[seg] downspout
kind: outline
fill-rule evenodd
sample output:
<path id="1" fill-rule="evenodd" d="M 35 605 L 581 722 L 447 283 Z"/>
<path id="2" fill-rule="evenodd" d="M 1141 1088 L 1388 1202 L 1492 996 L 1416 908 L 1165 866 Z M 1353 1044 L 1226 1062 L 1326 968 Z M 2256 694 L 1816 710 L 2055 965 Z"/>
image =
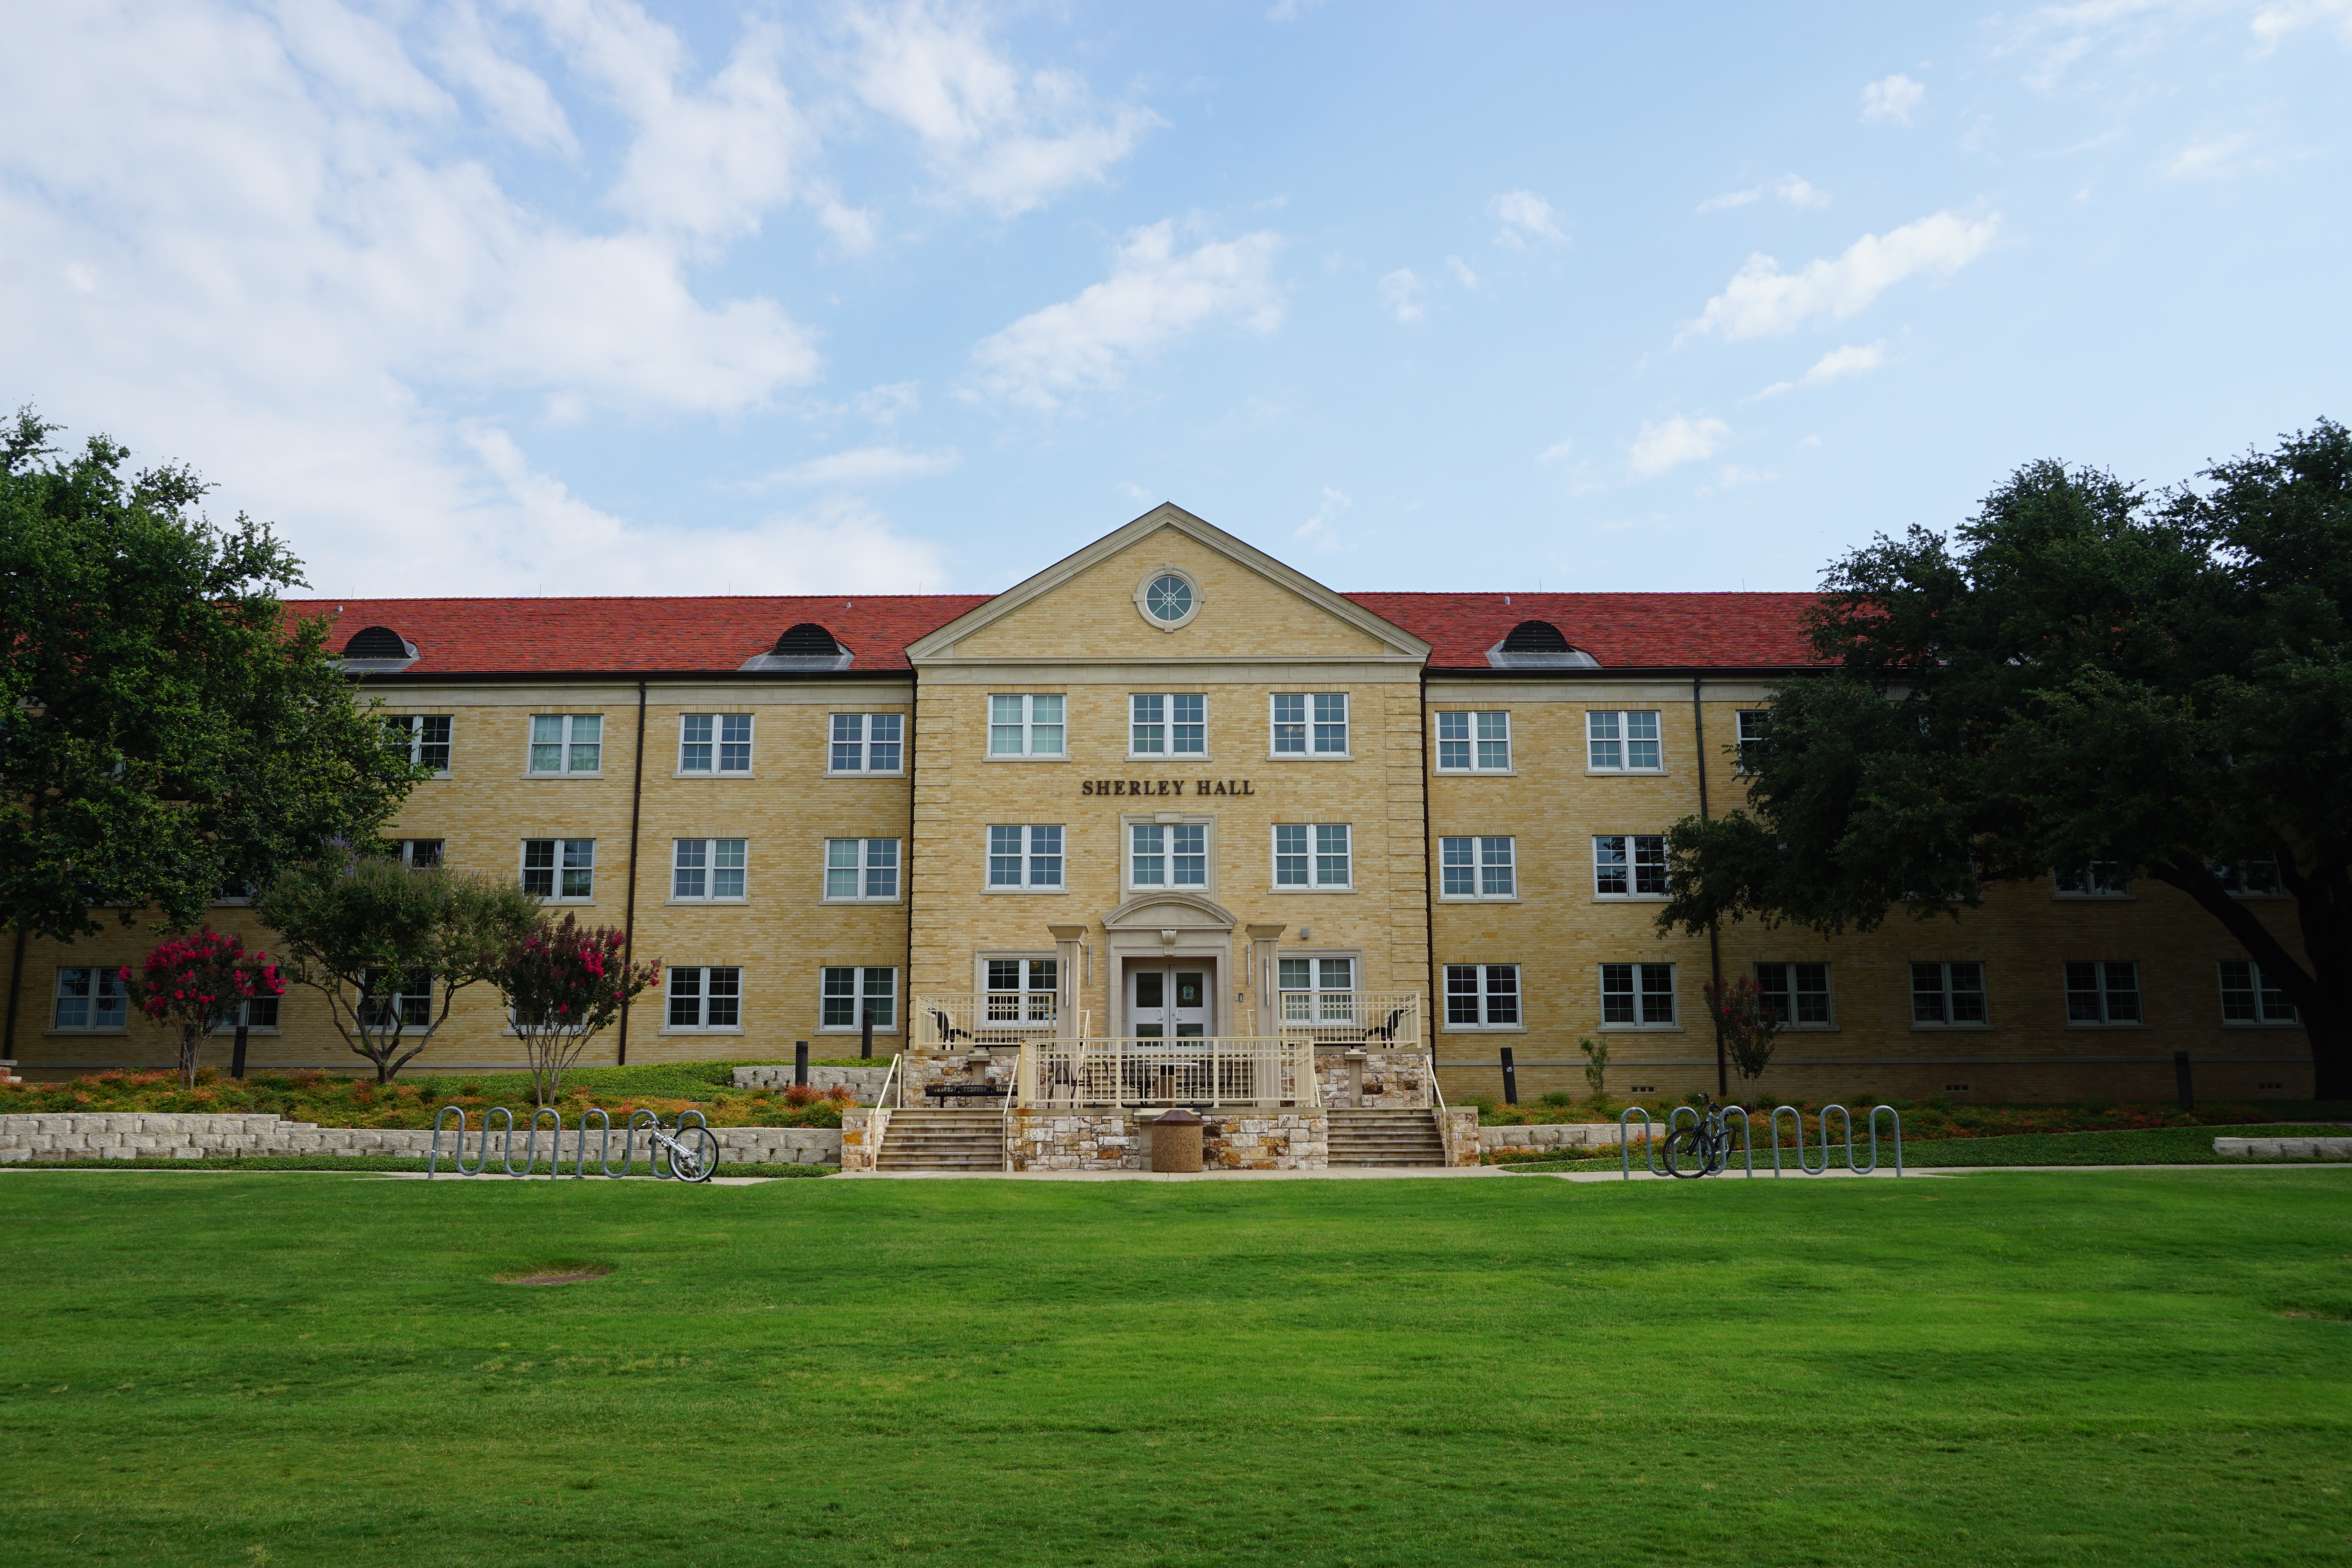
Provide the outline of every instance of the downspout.
<path id="1" fill-rule="evenodd" d="M 1702 697 L 1703 677 L 1693 676 L 1693 703 L 1700 814 L 1703 819 L 1710 817 Z M 1715 1035 L 1719 1099 L 1728 1099 L 1727 1055 L 1719 1011 L 1711 1004 L 1708 1010 Z M 1721 994 L 1723 982 L 1718 924 L 1711 920 L 1708 926 L 1710 973 L 1717 995 Z"/>
<path id="2" fill-rule="evenodd" d="M 1420 747 L 1423 756 L 1423 882 L 1425 964 L 1431 987 L 1423 1018 L 1428 1042 L 1433 1100 L 1440 1011 L 1444 1005 L 1444 994 L 1438 986 L 1438 966 L 1434 943 L 1433 890 L 1431 884 L 1428 851 L 1433 843 L 1430 797 L 1433 783 L 1428 743 L 1430 713 L 1427 694 L 1428 668 L 1425 661 L 1420 674 Z"/>
<path id="3" fill-rule="evenodd" d="M 625 905 L 624 973 L 633 965 L 635 906 L 636 901 L 638 873 L 638 851 L 647 694 L 647 681 L 637 680 L 637 710 L 635 752 L 633 762 L 632 804 L 627 865 L 627 885 Z M 616 1065 L 626 1066 L 631 1002 L 625 999 L 618 1027 Z"/>
<path id="4" fill-rule="evenodd" d="M 0 1027 L 0 1058 L 17 1059 L 15 1047 L 22 974 L 27 942 L 27 930 L 20 925 L 16 933 L 8 992 L 7 1012 L 4 1029 Z M 37 793 L 30 808 L 33 833 L 37 836 L 42 803 L 40 795 Z"/>
<path id="5" fill-rule="evenodd" d="M 908 825 L 904 852 L 901 858 L 902 891 L 906 901 L 906 960 L 898 999 L 900 1052 L 911 1051 L 916 1027 L 913 1021 L 912 975 L 915 927 L 915 904 L 913 878 L 916 840 L 917 741 L 919 710 L 920 670 L 909 659 L 910 674 L 909 708 L 902 752 L 908 786 Z M 1063 974 L 1058 981 L 1065 993 L 1075 997 L 1074 977 Z"/>

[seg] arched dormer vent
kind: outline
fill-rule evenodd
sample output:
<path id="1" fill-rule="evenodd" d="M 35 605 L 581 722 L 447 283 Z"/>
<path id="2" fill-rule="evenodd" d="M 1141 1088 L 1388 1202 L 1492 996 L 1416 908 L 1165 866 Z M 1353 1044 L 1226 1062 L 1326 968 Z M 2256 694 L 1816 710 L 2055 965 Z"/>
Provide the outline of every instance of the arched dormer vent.
<path id="1" fill-rule="evenodd" d="M 854 657 L 825 626 L 814 623 L 801 623 L 791 627 L 778 637 L 772 651 L 753 656 L 740 667 L 743 670 L 812 671 L 846 669 L 854 661 Z"/>
<path id="2" fill-rule="evenodd" d="M 1528 620 L 1517 625 L 1504 640 L 1502 646 L 1503 651 L 1514 653 L 1565 653 L 1574 651 L 1565 637 L 1554 624 L 1546 621 Z"/>
<path id="3" fill-rule="evenodd" d="M 1529 620 L 1519 623 L 1499 642 L 1487 651 L 1486 658 L 1490 667 L 1512 668 L 1598 668 L 1600 662 L 1591 655 L 1574 647 L 1557 626 L 1548 621 Z"/>
<path id="4" fill-rule="evenodd" d="M 344 670 L 355 673 L 395 673 L 405 669 L 419 658 L 419 649 L 392 628 L 376 624 L 359 630 L 347 640 L 341 656 Z"/>

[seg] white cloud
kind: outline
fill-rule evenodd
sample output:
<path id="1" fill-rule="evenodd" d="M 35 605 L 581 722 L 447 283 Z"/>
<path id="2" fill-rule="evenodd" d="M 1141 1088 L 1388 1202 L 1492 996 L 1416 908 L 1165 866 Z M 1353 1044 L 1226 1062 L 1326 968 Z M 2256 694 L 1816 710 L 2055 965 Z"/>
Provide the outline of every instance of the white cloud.
<path id="1" fill-rule="evenodd" d="M 2352 46 L 2352 0 L 2284 0 L 2265 6 L 2255 15 L 2250 26 L 2260 45 L 2258 53 L 2266 54 L 2274 49 L 2285 35 L 2311 24 L 2333 21 L 2344 43 Z"/>
<path id="2" fill-rule="evenodd" d="M 1835 259 L 1815 259 L 1799 273 L 1783 273 L 1774 258 L 1752 254 L 1720 294 L 1711 299 L 1685 334 L 1717 331 L 1732 340 L 1783 334 L 1815 320 L 1846 320 L 1869 306 L 1884 290 L 1910 277 L 1925 273 L 1948 276 L 1983 254 L 1999 232 L 1999 214 L 1973 222 L 1940 212 L 1881 236 L 1865 234 Z"/>
<path id="3" fill-rule="evenodd" d="M 1337 526 L 1339 516 L 1352 506 L 1351 497 L 1327 486 L 1322 491 L 1320 503 L 1315 514 L 1293 532 L 1293 540 L 1327 551 L 1345 547 L 1351 542 L 1344 540 Z"/>
<path id="4" fill-rule="evenodd" d="M 433 56 L 451 82 L 466 88 L 492 122 L 520 143 L 572 157 L 580 150 L 570 123 L 543 79 L 499 51 L 470 0 L 462 0 L 444 16 L 432 46 Z"/>
<path id="5" fill-rule="evenodd" d="M 1861 118 L 1865 121 L 1890 121 L 1907 126 L 1924 100 L 1926 90 L 1923 85 L 1898 72 L 1866 85 L 1862 93 Z"/>
<path id="6" fill-rule="evenodd" d="M 1526 248 L 1531 241 L 1568 244 L 1563 217 L 1546 199 L 1530 191 L 1517 190 L 1498 195 L 1489 203 L 1489 209 L 1504 225 L 1496 237 L 1496 243 L 1513 248 Z"/>
<path id="7" fill-rule="evenodd" d="M 917 411 L 920 407 L 919 382 L 910 381 L 878 385 L 858 394 L 851 399 L 850 406 L 856 413 L 877 425 L 887 426 L 894 425 L 899 418 Z"/>
<path id="8" fill-rule="evenodd" d="M 1410 268 L 1401 268 L 1381 277 L 1378 286 L 1381 304 L 1400 323 L 1412 324 L 1423 319 L 1425 312 L 1416 300 L 1425 287 Z"/>
<path id="9" fill-rule="evenodd" d="M 856 89 L 866 105 L 910 128 L 920 140 L 934 174 L 953 198 L 979 203 L 1007 217 L 1035 207 L 1072 185 L 1104 182 L 1111 166 L 1126 157 L 1147 131 L 1164 122 L 1148 110 L 1124 105 L 1106 114 L 1097 110 L 1082 80 L 1068 71 L 1046 69 L 1025 74 L 997 49 L 982 17 L 912 0 L 887 12 L 858 5 L 846 16 L 860 50 L 854 70 Z"/>
<path id="10" fill-rule="evenodd" d="M 1802 210 L 1824 207 L 1830 205 L 1831 195 L 1792 173 L 1774 182 L 1716 196 L 1699 204 L 1696 210 L 1701 213 L 1728 209 L 1753 204 L 1767 195 L 1776 195 L 1790 205 Z"/>
<path id="11" fill-rule="evenodd" d="M 2239 132 L 2207 142 L 2192 144 L 2183 149 L 2165 168 L 2166 177 L 2175 179 L 2221 177 L 2247 169 L 2263 166 L 2263 161 L 2242 156 L 2253 142 L 2250 133 Z"/>
<path id="12" fill-rule="evenodd" d="M 1773 396 L 1801 386 L 1811 387 L 1846 377 L 1869 373 L 1887 363 L 1884 340 L 1870 344 L 1841 346 L 1823 354 L 1798 381 L 1777 383 L 1759 393 L 1759 397 Z"/>
<path id="13" fill-rule="evenodd" d="M 1660 423 L 1644 422 L 1628 451 L 1634 472 L 1642 478 L 1653 478 L 1682 464 L 1708 459 L 1730 438 L 1731 431 L 1724 422 L 1711 417 L 1695 420 L 1678 414 Z"/>
<path id="14" fill-rule="evenodd" d="M 1477 289 L 1483 285 L 1479 275 L 1458 256 L 1448 255 L 1447 265 L 1458 282 L 1465 288 L 1473 290 Z"/>
<path id="15" fill-rule="evenodd" d="M 780 469 L 751 482 L 751 488 L 839 488 L 863 486 L 950 472 L 960 465 L 961 454 L 952 448 L 923 452 L 893 446 L 869 446 L 831 453 Z"/>
<path id="16" fill-rule="evenodd" d="M 1166 221 L 1130 232 L 1116 255 L 1110 276 L 1067 300 L 1024 316 L 974 347 L 978 388 L 987 395 L 1049 411 L 1073 394 L 1119 387 L 1129 366 L 1184 334 L 1221 321 L 1233 321 L 1258 333 L 1271 332 L 1281 321 L 1284 300 L 1270 273 L 1281 239 L 1266 230 L 1227 242 L 1203 243 L 1188 254 L 1176 253 L 1173 222 Z"/>
<path id="17" fill-rule="evenodd" d="M 1286 23 L 1297 20 L 1307 12 L 1318 7 L 1325 0 L 1278 0 L 1265 14 L 1269 20 Z"/>
<path id="18" fill-rule="evenodd" d="M 1138 504 L 1151 505 L 1153 500 L 1152 492 L 1142 486 L 1129 481 L 1119 481 L 1116 487 L 1118 491 Z"/>
<path id="19" fill-rule="evenodd" d="M 1575 444 L 1571 438 L 1565 438 L 1546 448 L 1535 460 L 1539 464 L 1553 462 L 1564 458 L 1572 453 Z"/>

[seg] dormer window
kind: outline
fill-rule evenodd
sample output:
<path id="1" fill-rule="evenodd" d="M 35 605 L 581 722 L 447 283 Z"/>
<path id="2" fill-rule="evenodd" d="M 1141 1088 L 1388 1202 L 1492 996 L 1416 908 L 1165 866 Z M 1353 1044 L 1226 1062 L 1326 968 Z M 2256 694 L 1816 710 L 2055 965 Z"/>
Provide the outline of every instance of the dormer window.
<path id="1" fill-rule="evenodd" d="M 1503 641 L 1503 649 L 1507 652 L 1536 653 L 1565 653 L 1572 650 L 1566 637 L 1554 624 L 1538 620 L 1519 622 Z"/>
<path id="2" fill-rule="evenodd" d="M 389 673 L 404 670 L 419 658 L 419 649 L 392 628 L 379 625 L 364 627 L 347 639 L 342 655 L 342 666 L 348 672 Z"/>
<path id="3" fill-rule="evenodd" d="M 855 658 L 825 626 L 812 622 L 795 625 L 779 636 L 771 652 L 753 656 L 740 667 L 746 670 L 825 670 L 847 668 Z"/>
<path id="4" fill-rule="evenodd" d="M 1598 668 L 1598 660 L 1573 647 L 1556 625 L 1540 619 L 1519 622 L 1500 642 L 1487 651 L 1488 665 L 1496 668 Z"/>

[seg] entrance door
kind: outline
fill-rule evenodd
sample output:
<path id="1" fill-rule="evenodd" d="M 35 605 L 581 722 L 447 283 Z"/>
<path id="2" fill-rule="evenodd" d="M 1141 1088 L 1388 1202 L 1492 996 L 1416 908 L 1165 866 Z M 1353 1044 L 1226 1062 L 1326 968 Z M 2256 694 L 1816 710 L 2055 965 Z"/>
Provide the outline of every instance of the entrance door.
<path id="1" fill-rule="evenodd" d="M 1209 1020 L 1208 966 L 1196 960 L 1190 963 L 1158 963 L 1131 965 L 1128 973 L 1128 1014 L 1133 1038 L 1203 1038 Z"/>

